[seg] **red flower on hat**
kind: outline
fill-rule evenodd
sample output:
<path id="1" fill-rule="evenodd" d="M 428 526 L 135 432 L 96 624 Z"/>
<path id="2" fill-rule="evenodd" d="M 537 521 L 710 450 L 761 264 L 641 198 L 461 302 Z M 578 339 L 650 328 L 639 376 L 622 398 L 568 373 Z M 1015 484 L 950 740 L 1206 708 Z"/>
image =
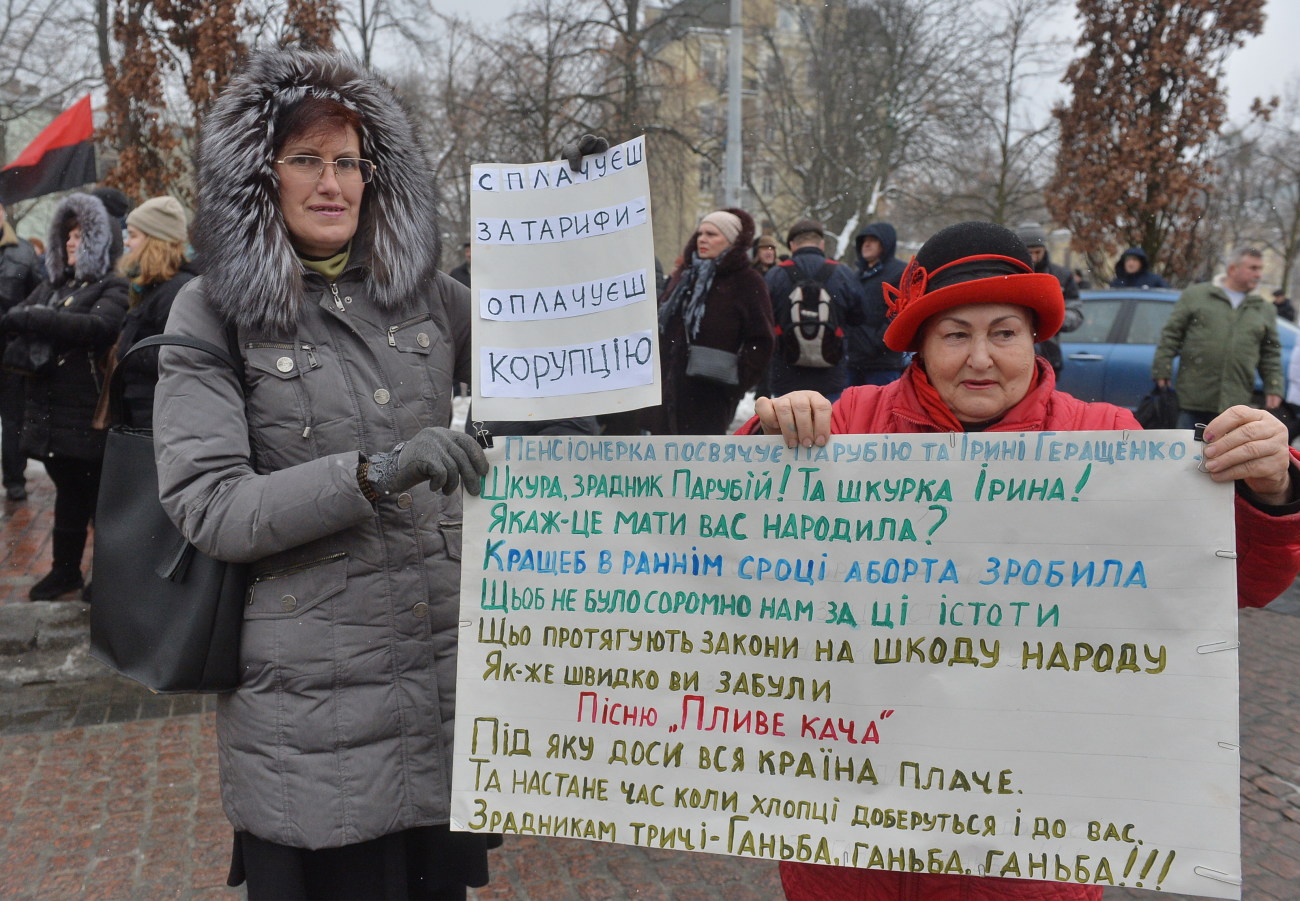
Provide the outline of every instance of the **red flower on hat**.
<path id="1" fill-rule="evenodd" d="M 925 294 L 929 275 L 924 267 L 913 257 L 908 263 L 900 277 L 899 288 L 887 283 L 882 285 L 890 318 L 894 318 L 907 307 L 918 300 Z"/>

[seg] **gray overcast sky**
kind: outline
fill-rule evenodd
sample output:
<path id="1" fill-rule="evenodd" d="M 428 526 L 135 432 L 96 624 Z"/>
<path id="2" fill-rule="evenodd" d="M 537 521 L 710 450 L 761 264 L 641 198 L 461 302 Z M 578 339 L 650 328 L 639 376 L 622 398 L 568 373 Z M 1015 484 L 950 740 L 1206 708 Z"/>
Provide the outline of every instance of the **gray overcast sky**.
<path id="1" fill-rule="evenodd" d="M 1237 122 L 1244 121 L 1253 97 L 1281 94 L 1289 81 L 1300 79 L 1300 57 L 1295 50 L 1300 44 L 1300 3 L 1295 0 L 1269 0 L 1266 6 L 1266 20 L 1263 34 L 1250 40 L 1244 47 L 1235 51 L 1229 59 L 1227 77 L 1230 117 Z M 434 0 L 440 9 L 482 22 L 502 20 L 520 5 L 519 0 Z M 1070 38 L 1075 32 L 1072 16 L 1073 3 L 1068 3 L 1059 25 L 1052 29 L 1057 35 Z"/>

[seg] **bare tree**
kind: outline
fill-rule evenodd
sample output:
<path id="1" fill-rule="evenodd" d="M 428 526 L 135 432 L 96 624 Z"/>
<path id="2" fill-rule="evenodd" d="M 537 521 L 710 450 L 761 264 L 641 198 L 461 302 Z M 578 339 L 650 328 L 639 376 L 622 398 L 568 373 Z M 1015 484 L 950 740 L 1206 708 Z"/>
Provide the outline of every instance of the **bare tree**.
<path id="1" fill-rule="evenodd" d="M 96 6 L 87 0 L 0 0 L 0 161 L 5 162 L 23 148 L 8 141 L 10 124 L 37 111 L 53 113 L 69 105 L 75 97 L 98 86 L 102 79 L 96 56 L 97 41 L 95 24 Z"/>
<path id="2" fill-rule="evenodd" d="M 1000 0 L 988 11 L 998 17 L 989 23 L 990 36 L 982 49 L 981 65 L 970 73 L 962 103 L 967 115 L 949 119 L 941 139 L 940 162 L 921 177 L 913 178 L 909 192 L 917 202 L 909 205 L 914 223 L 925 222 L 927 231 L 963 219 L 979 219 L 1009 226 L 1027 219 L 1044 218 L 1043 189 L 1051 176 L 1054 125 L 1048 104 L 1036 101 L 1030 93 L 1065 68 L 1059 61 L 1062 42 L 1039 34 L 1045 20 L 1062 0 Z"/>
<path id="3" fill-rule="evenodd" d="M 763 145 L 773 164 L 778 191 L 795 199 L 797 206 L 847 237 L 861 220 L 877 217 L 884 199 L 896 191 L 905 172 L 932 166 L 943 146 L 939 138 L 962 112 L 963 85 L 971 76 L 983 35 L 970 27 L 963 0 L 853 0 L 848 4 L 800 7 L 778 17 L 777 26 L 761 34 L 766 47 L 756 78 L 762 88 Z"/>

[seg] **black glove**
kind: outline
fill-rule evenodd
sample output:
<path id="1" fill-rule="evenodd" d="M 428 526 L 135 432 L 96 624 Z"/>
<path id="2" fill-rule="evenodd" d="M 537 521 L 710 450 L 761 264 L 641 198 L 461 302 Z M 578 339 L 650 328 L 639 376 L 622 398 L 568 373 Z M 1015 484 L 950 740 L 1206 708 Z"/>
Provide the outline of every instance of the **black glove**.
<path id="1" fill-rule="evenodd" d="M 11 331 L 44 330 L 49 328 L 57 317 L 56 311 L 43 305 L 32 304 L 17 307 L 10 310 L 3 318 L 3 329 Z"/>
<path id="2" fill-rule="evenodd" d="M 452 494 L 463 481 L 466 492 L 473 495 L 480 494 L 481 478 L 487 474 L 489 467 L 483 451 L 474 439 L 466 433 L 439 427 L 423 429 L 409 440 L 398 445 L 391 451 L 370 457 L 366 476 L 373 484 L 378 494 L 385 495 L 404 490 L 426 480 L 431 490 L 439 490 L 448 495 Z"/>
<path id="3" fill-rule="evenodd" d="M 577 172 L 581 171 L 583 156 L 604 153 L 609 149 L 609 141 L 605 138 L 590 134 L 585 134 L 576 140 L 565 143 L 560 152 L 562 158 L 567 160 L 572 171 Z"/>

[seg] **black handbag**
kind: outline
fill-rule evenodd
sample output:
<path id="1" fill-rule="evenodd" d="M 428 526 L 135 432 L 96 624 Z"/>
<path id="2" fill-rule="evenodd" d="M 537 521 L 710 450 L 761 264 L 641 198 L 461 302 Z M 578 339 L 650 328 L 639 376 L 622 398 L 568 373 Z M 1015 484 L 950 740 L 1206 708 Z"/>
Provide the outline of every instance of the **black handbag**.
<path id="1" fill-rule="evenodd" d="M 685 376 L 699 378 L 734 387 L 739 385 L 738 366 L 739 354 L 705 346 L 692 344 L 688 346 Z"/>
<path id="2" fill-rule="evenodd" d="M 121 426 L 122 392 L 119 364 L 108 385 L 112 426 L 108 432 L 96 515 L 93 554 L 93 600 L 90 610 L 90 654 L 117 671 L 159 693 L 230 691 L 237 686 L 239 674 L 239 647 L 249 567 L 218 561 L 197 551 L 171 522 L 160 504 L 151 430 Z M 245 385 L 233 336 L 231 354 L 211 343 L 181 335 L 159 335 L 138 341 L 122 358 L 148 346 L 181 345 L 211 353 L 233 368 Z"/>
<path id="3" fill-rule="evenodd" d="M 1173 388 L 1157 386 L 1140 401 L 1134 416 L 1145 429 L 1176 429 L 1179 418 L 1180 408 L 1176 392 Z"/>

